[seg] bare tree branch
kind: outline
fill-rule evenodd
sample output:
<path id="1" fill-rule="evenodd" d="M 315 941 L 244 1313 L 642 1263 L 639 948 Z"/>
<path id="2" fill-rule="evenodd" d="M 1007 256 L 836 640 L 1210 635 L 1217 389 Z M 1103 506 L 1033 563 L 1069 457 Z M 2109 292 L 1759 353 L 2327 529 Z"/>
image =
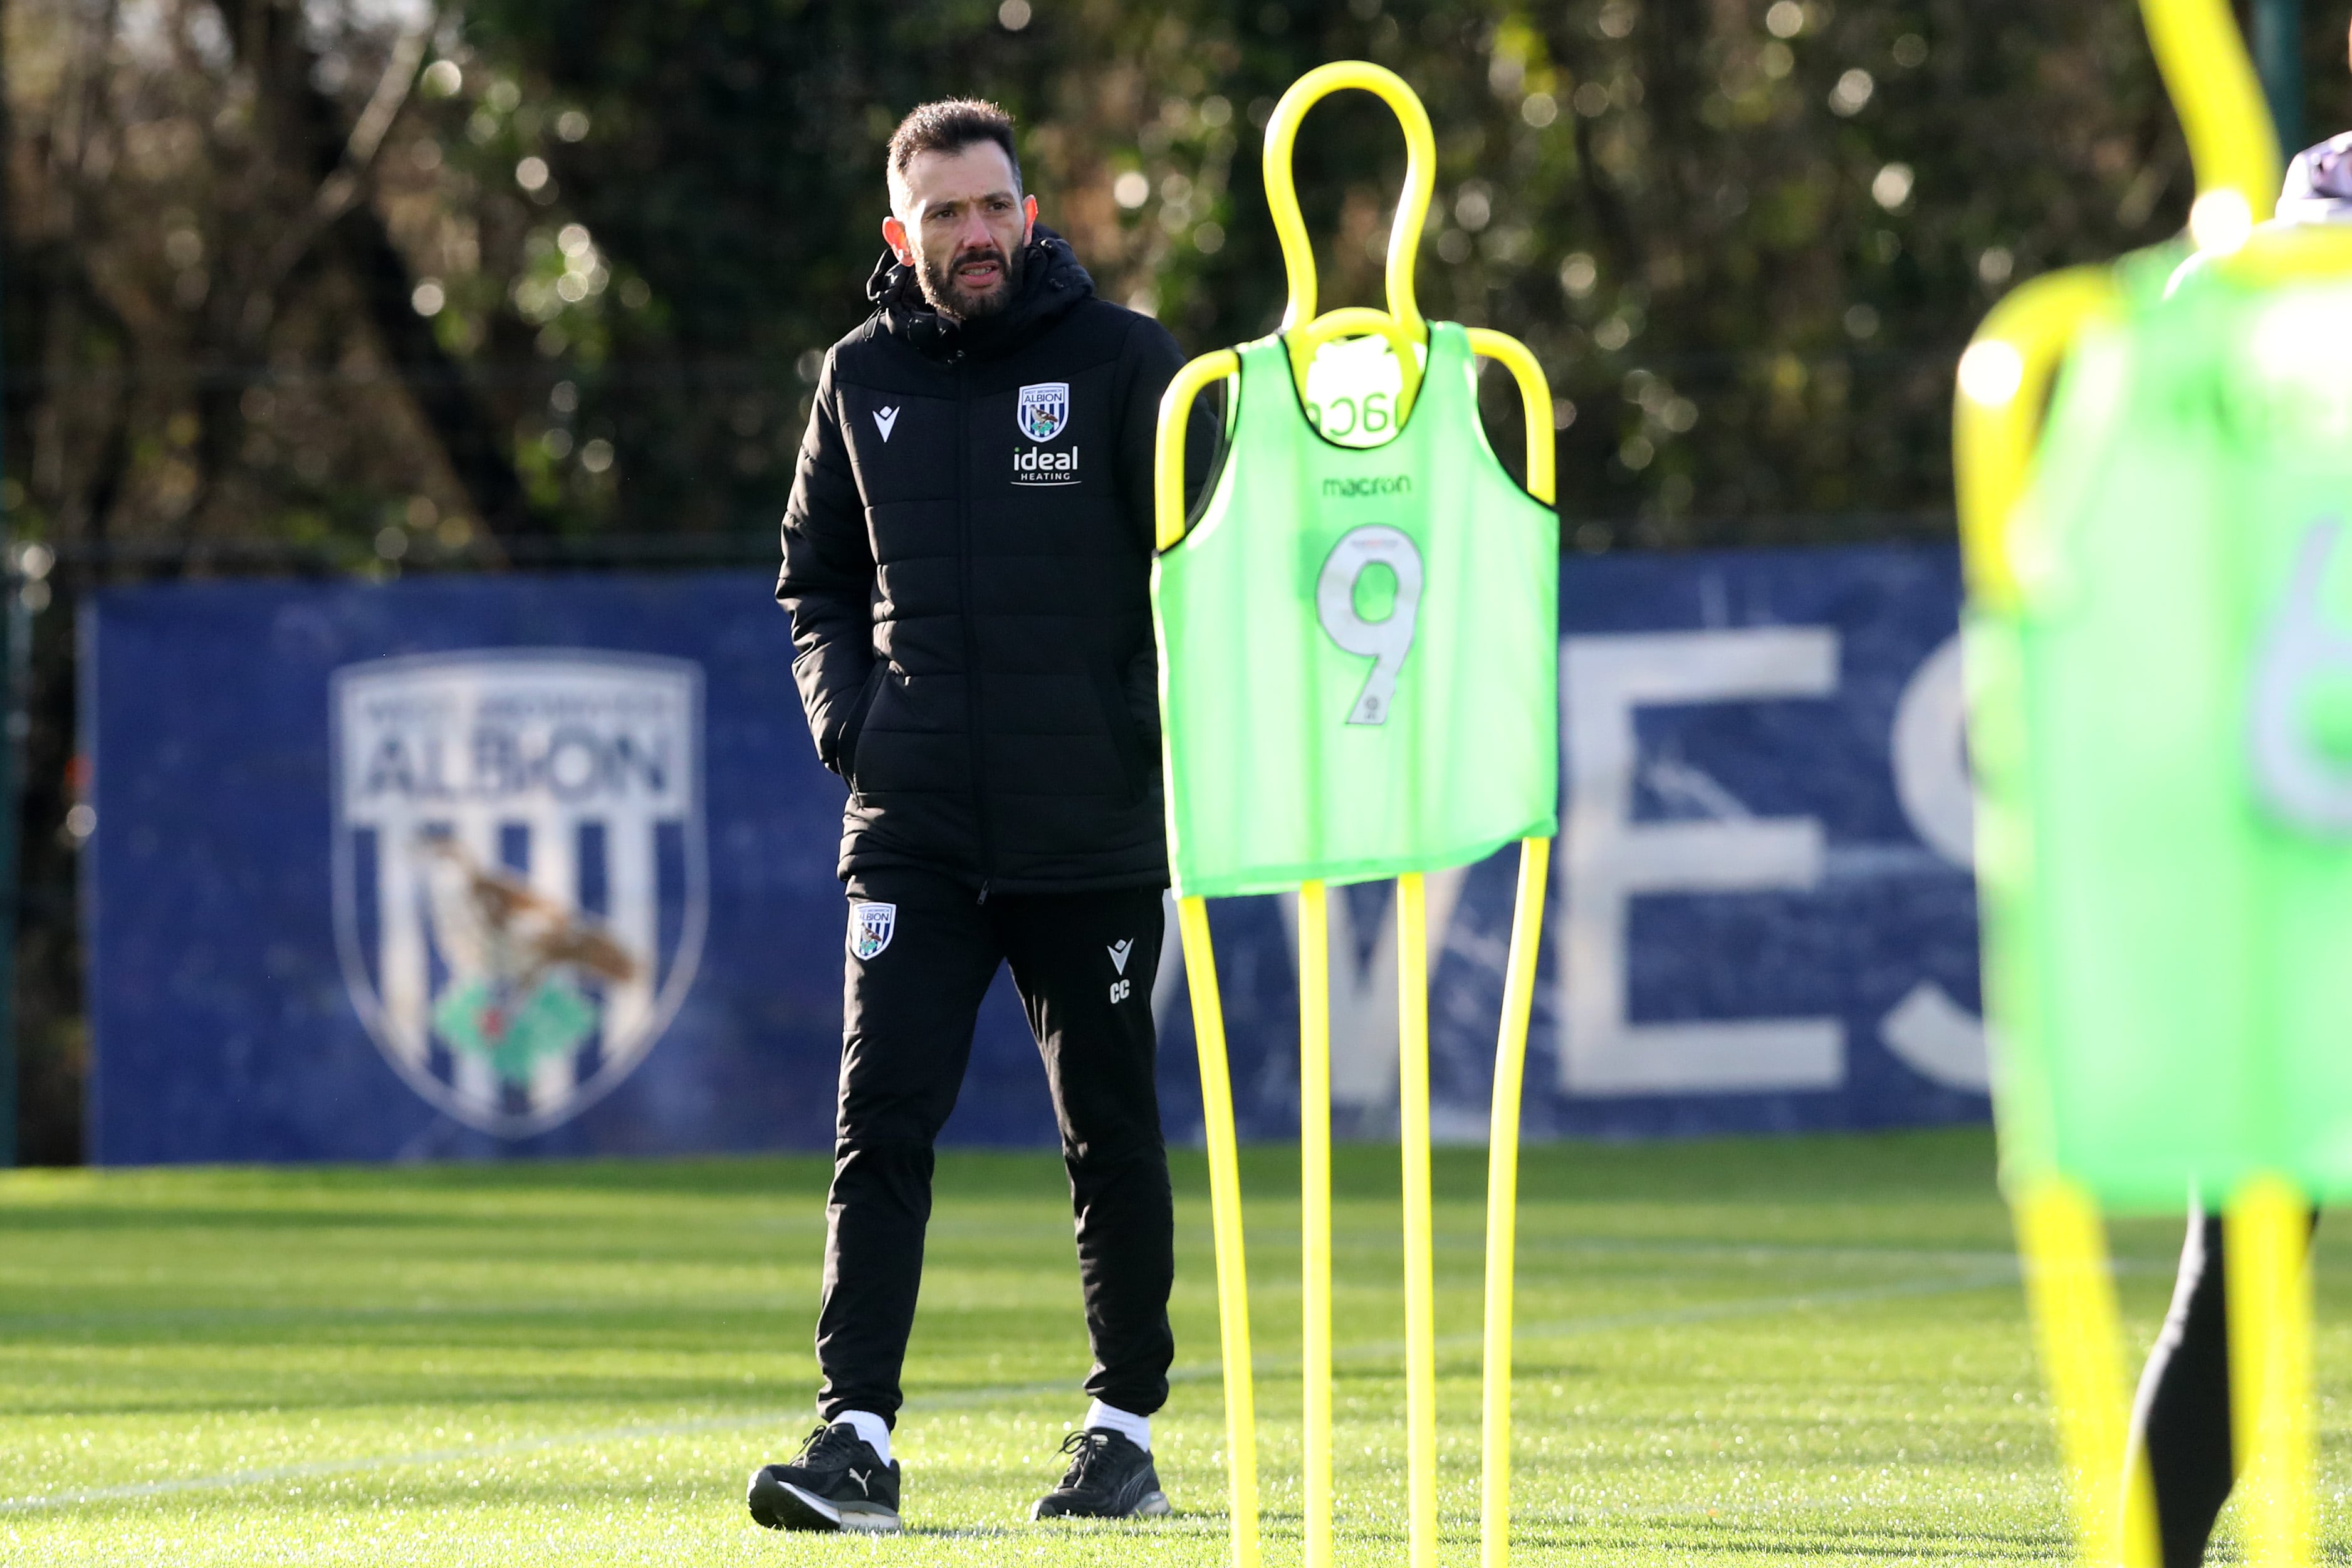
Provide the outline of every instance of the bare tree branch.
<path id="1" fill-rule="evenodd" d="M 349 135 L 339 165 L 320 183 L 303 219 L 289 226 L 252 284 L 254 293 L 274 295 L 326 229 L 347 213 L 362 194 L 367 175 L 394 122 L 413 91 L 436 16 L 429 8 L 421 19 L 397 37 L 380 80 Z"/>

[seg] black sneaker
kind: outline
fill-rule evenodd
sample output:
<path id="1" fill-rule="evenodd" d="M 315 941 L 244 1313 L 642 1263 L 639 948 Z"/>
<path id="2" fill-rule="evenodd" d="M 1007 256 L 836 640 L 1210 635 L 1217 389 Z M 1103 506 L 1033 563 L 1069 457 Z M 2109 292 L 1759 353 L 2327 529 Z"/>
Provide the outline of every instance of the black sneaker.
<path id="1" fill-rule="evenodd" d="M 883 1464 L 877 1452 L 845 1423 L 817 1427 L 791 1463 L 766 1465 L 753 1475 L 749 1485 L 749 1510 L 756 1522 L 770 1529 L 892 1533 L 899 1530 L 900 1468 L 897 1463 Z"/>
<path id="2" fill-rule="evenodd" d="M 1032 1519 L 1042 1520 L 1061 1517 L 1128 1518 L 1166 1516 L 1171 1507 L 1158 1479 L 1150 1453 L 1121 1434 L 1107 1428 L 1087 1428 L 1071 1432 L 1058 1451 L 1073 1456 L 1062 1483 L 1034 1504 Z"/>

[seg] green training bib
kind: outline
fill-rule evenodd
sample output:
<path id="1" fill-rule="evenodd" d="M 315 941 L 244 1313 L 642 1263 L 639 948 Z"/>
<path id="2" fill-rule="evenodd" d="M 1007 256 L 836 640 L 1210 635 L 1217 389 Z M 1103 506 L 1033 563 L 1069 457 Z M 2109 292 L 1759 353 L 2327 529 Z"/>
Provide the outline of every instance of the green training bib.
<path id="1" fill-rule="evenodd" d="M 1478 420 L 1473 352 L 1460 325 L 1431 322 L 1425 379 L 1402 429 L 1382 446 L 1353 448 L 1326 438 L 1307 419 L 1280 338 L 1244 345 L 1229 453 L 1197 523 L 1156 563 L 1153 582 L 1165 736 L 1171 873 L 1180 896 L 1221 896 L 1288 889 L 1312 879 L 1342 884 L 1472 862 L 1518 838 L 1553 835 L 1558 785 L 1558 542 L 1555 512 L 1520 489 L 1495 458 Z"/>
<path id="2" fill-rule="evenodd" d="M 1989 1010 L 2001 1036 L 2000 1093 L 2004 1167 L 2011 1179 L 2072 1175 L 2112 1206 L 2176 1212 L 2192 1188 L 2217 1205 L 2249 1173 L 2275 1171 L 2331 1202 L 2352 1194 L 2352 277 L 2262 284 L 2206 266 L 2165 292 L 2166 258 L 2147 258 L 2120 272 L 2121 310 L 2079 338 L 2060 380 L 2030 488 L 2007 530 L 2019 603 L 1977 606 L 1966 634 L 1975 758 L 1984 788 L 1977 858 L 1986 904 Z"/>

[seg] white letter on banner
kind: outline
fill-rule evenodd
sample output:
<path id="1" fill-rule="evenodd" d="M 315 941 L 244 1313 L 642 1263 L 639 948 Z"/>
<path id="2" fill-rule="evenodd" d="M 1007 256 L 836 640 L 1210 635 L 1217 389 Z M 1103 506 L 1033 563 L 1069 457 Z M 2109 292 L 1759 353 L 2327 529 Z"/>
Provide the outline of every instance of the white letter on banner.
<path id="1" fill-rule="evenodd" d="M 1358 930 L 1348 889 L 1333 887 L 1328 890 L 1329 1072 L 1330 1096 L 1335 1108 L 1352 1112 L 1396 1104 L 1400 1034 L 1399 954 L 1394 898 L 1391 893 L 1368 941 Z M 1425 973 L 1434 983 L 1469 868 L 1459 867 L 1433 870 L 1424 875 Z M 1297 896 L 1287 893 L 1279 896 L 1281 911 L 1295 952 L 1297 947 Z"/>
<path id="2" fill-rule="evenodd" d="M 1950 864 L 1966 870 L 1972 868 L 1973 791 L 1965 752 L 1965 709 L 1960 638 L 1957 633 L 1937 647 L 1915 674 L 1899 700 L 1889 748 L 1898 799 L 1921 840 Z M 1983 1022 L 1955 1002 L 1938 983 L 1921 980 L 1879 1022 L 1880 1040 L 1896 1058 L 1936 1083 L 1964 1090 L 1985 1092 L 1990 1080 Z"/>
<path id="3" fill-rule="evenodd" d="M 1829 696 L 1837 685 L 1838 638 L 1831 627 L 1787 627 L 1712 632 L 1570 637 L 1563 645 L 1562 675 L 1568 804 L 1566 953 L 1560 967 L 1562 1035 L 1559 1071 L 1565 1092 L 1591 1096 L 1833 1089 L 1843 1079 L 1844 1030 L 1835 1017 L 1737 1020 L 1635 1026 L 1627 1019 L 1626 923 L 1630 900 L 1642 894 L 1811 889 L 1822 877 L 1823 832 L 1814 817 L 1635 823 L 1631 814 L 1639 752 L 1633 716 L 1638 707 Z"/>

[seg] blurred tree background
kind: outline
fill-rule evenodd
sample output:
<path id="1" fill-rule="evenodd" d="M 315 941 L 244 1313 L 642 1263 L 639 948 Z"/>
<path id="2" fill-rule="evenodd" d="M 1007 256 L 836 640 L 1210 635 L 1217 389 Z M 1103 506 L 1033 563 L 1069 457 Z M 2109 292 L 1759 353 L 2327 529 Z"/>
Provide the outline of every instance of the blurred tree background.
<path id="1" fill-rule="evenodd" d="M 1993 299 L 2036 272 L 2147 245 L 2179 230 L 2191 189 L 2186 155 L 2131 5 L 2057 6 L 2023 0 L 5 0 L 5 510 L 36 626 L 18 988 L 26 1158 L 77 1158 L 82 1027 L 73 856 L 92 827 L 74 743 L 72 603 L 108 582 L 262 571 L 363 574 L 767 560 L 823 348 L 861 319 L 883 211 L 882 148 L 899 116 L 927 97 L 982 94 L 1020 118 L 1028 184 L 1109 296 L 1160 316 L 1192 353 L 1265 333 L 1280 314 L 1283 273 L 1262 195 L 1257 135 L 1282 89 L 1311 65 L 1353 56 L 1390 65 L 1418 89 L 1435 121 L 1441 168 L 1418 272 L 1428 314 L 1509 330 L 1533 345 L 1553 381 L 1564 542 L 1580 551 L 1948 536 L 1948 389 L 1958 349 Z M 1316 110 L 1300 142 L 1300 184 L 1329 304 L 1373 300 L 1403 145 L 1384 109 L 1351 94 Z M 2352 122 L 2339 10 L 2311 6 L 2305 57 L 2314 134 Z M 1499 451 L 1519 450 L 1517 402 L 1497 377 L 1488 411 Z"/>

